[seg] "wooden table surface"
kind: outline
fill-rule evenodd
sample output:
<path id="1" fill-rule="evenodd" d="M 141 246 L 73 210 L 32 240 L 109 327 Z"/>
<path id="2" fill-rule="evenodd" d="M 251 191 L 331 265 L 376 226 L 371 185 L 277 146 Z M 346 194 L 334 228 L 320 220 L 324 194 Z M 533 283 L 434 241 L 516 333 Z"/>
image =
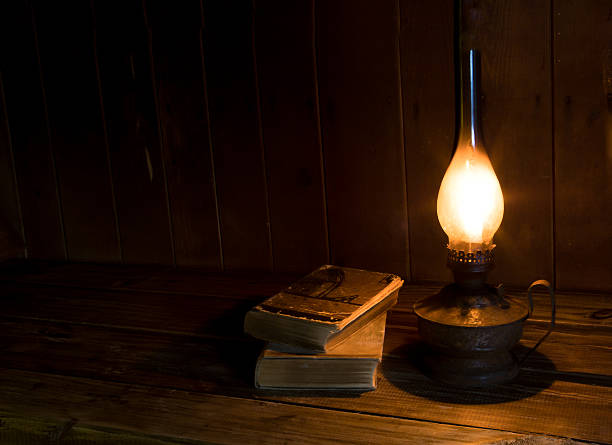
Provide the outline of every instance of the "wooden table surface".
<path id="1" fill-rule="evenodd" d="M 484 389 L 460 390 L 430 381 L 412 365 L 418 346 L 417 323 L 410 307 L 417 298 L 436 292 L 440 286 L 407 284 L 400 291 L 400 303 L 389 313 L 383 361 L 379 370 L 378 389 L 368 393 L 288 392 L 256 390 L 253 385 L 254 363 L 263 343 L 242 334 L 242 317 L 251 306 L 287 286 L 296 276 L 265 274 L 214 274 L 155 266 L 119 266 L 82 264 L 6 263 L 0 269 L 0 346 L 2 353 L 0 376 L 0 444 L 83 443 L 175 444 L 186 440 L 210 443 L 420 443 L 572 443 L 568 439 L 602 443 L 612 443 L 612 295 L 563 292 L 557 295 L 557 326 L 555 331 L 524 364 L 515 382 Z M 546 294 L 537 294 L 535 315 L 527 322 L 517 353 L 525 352 L 546 331 L 549 311 Z"/>

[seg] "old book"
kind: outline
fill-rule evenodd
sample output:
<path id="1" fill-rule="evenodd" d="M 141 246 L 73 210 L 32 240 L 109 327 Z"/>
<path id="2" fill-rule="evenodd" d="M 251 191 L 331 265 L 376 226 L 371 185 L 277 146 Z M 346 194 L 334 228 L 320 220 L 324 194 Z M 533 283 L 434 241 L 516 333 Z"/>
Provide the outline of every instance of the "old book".
<path id="1" fill-rule="evenodd" d="M 337 345 L 378 316 L 388 310 L 396 303 L 399 289 L 403 283 L 402 279 L 395 275 L 337 266 L 325 265 L 250 310 L 245 317 L 244 328 L 246 333 L 269 342 L 290 345 L 314 352 L 325 352 Z"/>
<path id="2" fill-rule="evenodd" d="M 284 345 L 269 344 L 263 351 L 258 359 L 255 374 L 255 384 L 257 388 L 276 389 L 317 389 L 372 390 L 376 388 L 377 367 L 381 360 L 384 340 L 386 313 L 383 313 L 370 323 L 350 336 L 347 340 L 331 349 L 327 353 L 311 354 L 297 354 L 291 348 Z"/>

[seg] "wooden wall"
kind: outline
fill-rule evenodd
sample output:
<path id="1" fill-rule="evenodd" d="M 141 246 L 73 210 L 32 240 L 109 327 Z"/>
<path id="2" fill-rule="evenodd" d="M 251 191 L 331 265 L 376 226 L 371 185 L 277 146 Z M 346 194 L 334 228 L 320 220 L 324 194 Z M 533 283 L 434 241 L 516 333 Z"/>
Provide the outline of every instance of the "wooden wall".
<path id="1" fill-rule="evenodd" d="M 234 1 L 68 0 L 58 2 L 17 0 L 0 5 L 2 52 L 0 63 L 0 191 L 3 233 L 17 246 L 26 246 L 29 258 L 80 261 L 173 264 L 219 270 L 252 269 L 303 272 L 328 262 L 394 272 L 413 280 L 447 280 L 445 237 L 436 219 L 436 194 L 454 146 L 453 0 Z M 463 44 L 481 49 L 483 64 L 483 125 L 487 148 L 505 193 L 505 216 L 496 238 L 498 266 L 492 278 L 523 287 L 536 278 L 554 280 L 558 288 L 612 290 L 612 5 L 609 0 L 463 0 Z"/>

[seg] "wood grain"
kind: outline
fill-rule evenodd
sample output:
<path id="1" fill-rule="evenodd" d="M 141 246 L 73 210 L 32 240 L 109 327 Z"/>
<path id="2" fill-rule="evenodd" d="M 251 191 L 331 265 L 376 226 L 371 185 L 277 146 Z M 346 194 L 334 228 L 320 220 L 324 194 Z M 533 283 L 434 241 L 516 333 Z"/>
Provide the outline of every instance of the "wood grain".
<path id="1" fill-rule="evenodd" d="M 529 372 L 533 375 L 539 374 L 543 380 L 546 374 L 554 375 L 555 380 L 596 385 L 612 386 L 612 377 L 608 375 L 607 368 L 611 365 L 612 355 L 609 345 L 611 330 L 604 328 L 594 329 L 593 327 L 557 326 L 552 334 L 537 348 L 536 352 L 530 354 L 522 365 L 523 372 Z M 395 317 L 388 317 L 384 349 L 384 356 L 391 359 L 408 358 L 407 350 L 416 349 L 419 340 L 415 317 L 401 324 L 388 324 L 400 321 Z M 548 331 L 548 326 L 539 325 L 535 323 L 527 322 L 524 327 L 523 335 L 518 346 L 513 349 L 518 358 L 522 358 Z M 568 354 L 568 345 L 571 345 L 571 354 Z M 593 365 L 594 361 L 600 364 Z"/>
<path id="2" fill-rule="evenodd" d="M 3 295 L 3 316 L 28 320 L 42 320 L 141 330 L 210 338 L 224 337 L 239 340 L 245 338 L 242 332 L 244 316 L 249 309 L 263 299 L 270 290 L 266 284 L 256 284 L 234 279 L 234 293 L 228 292 L 229 286 L 211 278 L 198 295 L 179 293 L 169 294 L 160 292 L 125 290 L 117 288 L 111 291 L 75 288 L 62 288 L 6 283 L 1 287 Z M 540 360 L 546 372 L 605 375 L 611 357 L 608 345 L 611 325 L 609 319 L 607 324 L 576 324 L 568 321 L 562 305 L 559 309 L 559 322 L 552 336 L 539 349 L 545 360 Z M 388 327 L 386 348 L 417 342 L 416 319 L 412 313 L 400 306 L 393 309 L 388 317 Z M 548 329 L 548 317 L 527 323 L 522 345 L 530 348 Z M 142 344 L 127 344 L 122 350 L 129 351 L 141 349 Z M 100 343 L 118 344 L 124 342 L 119 338 Z M 572 354 L 568 355 L 566 349 L 567 344 L 572 344 Z M 171 298 L 174 303 L 172 308 L 168 308 Z M 11 331 L 11 327 L 4 327 L 7 334 Z M 86 334 L 72 335 L 78 339 Z M 84 344 L 97 343 L 90 339 Z M 584 307 L 590 313 L 592 308 Z"/>
<path id="3" fill-rule="evenodd" d="M 178 3 L 167 3 L 151 1 L 145 2 L 149 27 L 160 123 L 162 131 L 164 154 L 164 163 L 167 174 L 176 265 L 198 265 L 214 270 L 222 270 L 222 262 L 214 174 L 211 155 L 210 132 L 202 57 L 202 13 L 199 0 L 191 0 Z"/>
<path id="4" fill-rule="evenodd" d="M 124 284 L 125 289 L 165 293 L 192 295 L 216 296 L 253 295 L 264 295 L 271 296 L 285 288 L 300 277 L 296 274 L 286 273 L 273 273 L 261 272 L 251 273 L 239 272 L 219 274 L 215 273 L 204 273 L 200 270 L 194 269 L 168 269 L 153 275 L 149 279 L 133 280 Z"/>
<path id="5" fill-rule="evenodd" d="M 329 260 L 325 197 L 319 119 L 315 64 L 313 0 L 290 2 L 279 0 L 257 0 L 255 10 L 255 35 L 257 70 L 260 90 L 263 138 L 266 156 L 269 185 L 272 241 L 275 270 L 308 273 Z"/>
<path id="6" fill-rule="evenodd" d="M 120 290 L 162 294 L 239 298 L 248 297 L 264 299 L 283 289 L 300 277 L 295 274 L 263 273 L 249 273 L 241 272 L 218 274 L 197 269 L 179 268 L 175 269 L 157 266 L 74 264 L 18 263 L 6 265 L 0 272 L 0 280 L 4 289 L 16 289 L 23 285 L 25 289 L 44 285 L 95 290 Z M 601 327 L 612 327 L 612 320 L 609 316 L 610 304 L 610 294 L 604 293 L 558 291 L 556 295 L 557 307 L 556 324 Z M 414 323 L 412 305 L 419 299 L 437 293 L 443 286 L 434 284 L 427 285 L 405 284 L 400 290 L 399 301 L 392 311 L 389 320 L 395 319 L 399 322 L 390 324 Z M 550 304 L 548 294 L 536 291 L 534 295 L 534 312 L 529 321 L 545 326 L 550 321 Z M 526 303 L 526 289 L 509 288 L 508 294 Z"/>
<path id="7" fill-rule="evenodd" d="M 23 258 L 25 254 L 25 247 L 18 195 L 16 178 L 14 168 L 10 131 L 8 124 L 4 87 L 1 74 L 0 76 L 0 258 L 4 260 L 10 258 Z"/>
<path id="8" fill-rule="evenodd" d="M 227 444 L 244 443 L 276 443 L 280 440 L 288 442 L 298 439 L 303 444 L 337 443 L 374 443 L 382 440 L 386 443 L 405 443 L 406 437 L 416 438 L 421 444 L 438 443 L 442 440 L 448 443 L 491 443 L 501 440 L 521 437 L 511 432 L 470 428 L 451 425 L 440 425 L 408 419 L 399 419 L 329 410 L 323 412 L 316 408 L 172 390 L 153 389 L 137 385 L 128 385 L 10 370 L 3 370 L 0 376 L 0 404 L 6 409 L 28 415 L 77 418 L 83 423 L 105 427 L 121 428 L 140 432 Z M 247 418 L 243 414 L 247 412 L 253 414 Z M 26 399 L 22 396 L 27 393 L 31 395 Z M 54 410 L 49 409 L 51 404 L 56 406 Z"/>
<path id="9" fill-rule="evenodd" d="M 94 295 L 81 292 L 79 300 L 72 291 L 69 296 L 41 295 L 33 298 L 17 293 L 3 303 L 8 307 L 0 322 L 3 332 L 2 342 L 5 361 L 14 367 L 33 370 L 48 370 L 82 376 L 94 375 L 98 378 L 130 378 L 139 376 L 159 385 L 182 385 L 186 388 L 212 387 L 202 381 L 193 382 L 188 379 L 189 375 L 176 375 L 168 382 L 167 371 L 179 367 L 194 374 L 211 374 L 213 370 L 223 375 L 214 378 L 249 380 L 241 370 L 234 369 L 236 364 L 223 351 L 230 347 L 245 356 L 243 366 L 245 373 L 255 366 L 246 358 L 256 358 L 262 343 L 246 337 L 242 332 L 244 313 L 257 302 L 252 300 L 221 300 L 181 298 L 179 304 L 191 304 L 185 309 L 168 310 L 168 301 L 155 296 L 151 299 L 154 312 L 145 318 L 138 316 L 146 306 L 142 298 L 133 298 L 123 303 L 126 307 L 114 315 L 121 301 L 116 294 Z M 587 328 L 558 327 L 523 366 L 534 374 L 541 373 L 553 375 L 555 379 L 562 381 L 612 384 L 612 377 L 606 375 L 612 359 L 609 346 L 610 330 Z M 415 319 L 409 326 L 388 325 L 384 351 L 388 357 L 406 357 L 404 349 L 416 346 L 419 340 Z M 548 331 L 546 327 L 528 324 L 520 346 L 515 349 L 520 358 Z M 181 365 L 180 361 L 189 355 L 199 355 L 202 359 L 190 359 L 191 366 Z M 70 304 L 79 309 L 79 314 L 75 316 L 66 311 Z M 27 313 L 26 308 L 38 305 L 42 307 Z M 70 358 L 71 351 L 78 351 L 78 358 Z M 571 344 L 573 354 L 567 355 L 567 347 Z M 150 363 L 145 370 L 141 369 L 144 362 Z M 35 360 L 24 352 L 37 356 Z M 95 363 L 88 357 L 96 357 Z"/>
<path id="10" fill-rule="evenodd" d="M 125 13 L 110 17 L 114 2 L 92 2 L 99 15 L 94 21 L 89 3 L 71 1 L 55 7 L 39 0 L 28 1 L 2 4 L 3 56 L 0 60 L 8 129 L 12 146 L 28 256 L 35 258 L 110 261 L 132 261 L 199 266 L 213 271 L 257 269 L 304 272 L 326 261 L 398 273 L 415 280 L 446 281 L 444 237 L 434 212 L 437 189 L 452 151 L 453 119 L 452 1 L 333 2 L 257 0 L 234 5 L 194 0 L 168 5 L 144 1 L 145 26 L 139 1 L 127 3 Z M 536 278 L 558 279 L 559 289 L 612 290 L 610 217 L 604 204 L 612 198 L 610 175 L 610 49 L 609 3 L 605 0 L 514 1 L 464 0 L 462 41 L 481 50 L 483 63 L 483 121 L 485 141 L 506 197 L 505 219 L 496 237 L 498 268 L 490 278 L 523 288 Z M 15 206 L 7 207 L 10 230 L 18 227 Z M 5 170 L 3 193 L 13 196 L 9 170 Z M 98 51 L 99 80 L 94 49 Z"/>
<path id="11" fill-rule="evenodd" d="M 410 259 L 412 280 L 449 280 L 451 275 L 446 266 L 446 245 L 448 241 L 438 222 L 436 211 L 436 201 L 439 188 L 453 151 L 455 118 L 453 47 L 453 0 L 418 2 L 402 0 L 400 4 L 401 20 L 401 31 L 400 36 L 403 112 L 410 239 Z"/>
<path id="12" fill-rule="evenodd" d="M 15 171 L 13 149 L 9 124 L 3 72 L 6 68 L 6 62 L 0 66 L 0 259 L 5 260 L 11 258 L 23 258 L 26 252 L 23 226 Z M 3 44 L 0 49 L 4 50 L 6 42 L 3 38 Z M 0 34 L 0 38 L 8 37 L 8 34 Z M 0 14 L 8 12 L 0 10 Z M 6 23 L 0 22 L 0 27 Z"/>
<path id="13" fill-rule="evenodd" d="M 585 1 L 560 0 L 554 2 L 554 82 L 555 200 L 556 266 L 558 288 L 612 290 L 612 217 L 609 206 L 612 201 L 612 27 L 610 23 L 612 12 L 610 2 L 593 0 Z"/>
<path id="14" fill-rule="evenodd" d="M 44 1 L 2 3 L 2 76 L 7 122 L 11 141 L 28 256 L 33 258 L 108 261 L 132 261 L 199 266 L 212 271 L 254 269 L 305 272 L 326 261 L 398 273 L 415 280 L 446 281 L 444 236 L 434 215 L 437 190 L 453 148 L 452 1 L 333 2 L 256 0 L 233 4 L 193 0 L 171 4 L 131 0 L 123 14 L 113 14 L 115 2 L 65 2 L 56 8 Z M 536 278 L 558 279 L 559 289 L 612 290 L 610 216 L 604 203 L 611 201 L 610 160 L 611 32 L 607 0 L 512 1 L 464 0 L 462 41 L 481 50 L 483 63 L 483 120 L 485 141 L 506 197 L 505 217 L 497 236 L 497 267 L 490 279 L 523 288 Z M 3 194 L 13 196 L 8 158 L 4 154 Z M 7 224 L 14 232 L 19 220 L 14 204 L 8 206 Z"/>
<path id="15" fill-rule="evenodd" d="M 225 270 L 248 269 L 273 270 L 266 175 L 259 121 L 259 108 L 253 52 L 253 6 L 249 0 L 235 4 L 207 0 L 203 2 L 204 12 L 204 54 L 211 124 L 214 165 L 217 188 L 223 250 L 223 262 Z"/>
<path id="16" fill-rule="evenodd" d="M 184 440 L 162 437 L 149 437 L 131 432 L 82 425 L 78 420 L 69 419 L 64 416 L 53 413 L 45 414 L 47 418 L 33 418 L 26 414 L 23 418 L 6 412 L 0 412 L 2 423 L 0 430 L 0 442 L 6 445 L 24 445 L 55 444 L 77 445 L 81 444 L 96 445 L 109 445 L 113 444 L 130 445 L 173 445 L 184 444 Z M 54 420 L 48 417 L 53 416 Z"/>
<path id="17" fill-rule="evenodd" d="M 130 281 L 139 282 L 150 278 L 169 268 L 168 266 L 152 265 L 101 264 L 79 263 L 64 263 L 27 260 L 29 261 L 19 261 L 5 262 L 0 270 L 0 280 L 13 281 L 36 284 L 44 284 L 54 286 L 61 286 L 102 289 L 111 289 Z"/>
<path id="18" fill-rule="evenodd" d="M 175 308 L 168 308 L 169 296 L 164 294 L 132 292 L 106 292 L 69 288 L 65 289 L 32 287 L 17 289 L 3 286 L 3 291 L 7 296 L 2 300 L 6 307 L 4 314 L 8 317 L 24 317 L 34 320 L 52 320 L 63 322 L 94 325 L 98 327 L 110 327 L 169 333 L 181 335 L 210 337 L 222 335 L 236 339 L 245 339 L 243 332 L 244 314 L 263 299 L 261 295 L 236 295 L 232 298 L 223 298 L 215 301 L 214 305 L 204 296 L 177 296 Z M 66 309 L 73 306 L 72 311 Z"/>
<path id="19" fill-rule="evenodd" d="M 5 367 L 17 369 L 138 384 L 143 381 L 158 388 L 176 388 L 198 392 L 211 392 L 226 395 L 321 406 L 336 409 L 345 409 L 350 399 L 350 410 L 403 418 L 415 418 L 439 422 L 531 433 L 547 433 L 587 440 L 607 441 L 612 433 L 606 420 L 610 413 L 609 399 L 612 395 L 612 379 L 607 376 L 607 384 L 595 387 L 594 380 L 576 383 L 559 371 L 554 375 L 541 372 L 541 364 L 532 361 L 535 371 L 524 370 L 515 382 L 493 388 L 461 390 L 432 383 L 411 365 L 406 350 L 413 342 L 402 343 L 400 348 L 386 354 L 378 384 L 378 390 L 355 399 L 339 394 L 333 397 L 264 392 L 252 389 L 253 366 L 261 345 L 255 343 L 221 338 L 214 340 L 132 330 L 128 332 L 107 327 L 98 327 L 42 321 L 2 321 L 2 347 Z M 609 360 L 596 359 L 604 373 L 610 366 Z M 574 362 L 584 362 L 580 353 Z M 592 348 L 590 357 L 599 357 Z M 568 343 L 564 340 L 562 347 L 566 350 Z"/>
<path id="20" fill-rule="evenodd" d="M 94 1 L 97 54 L 112 173 L 116 201 L 123 262 L 131 263 L 157 263 L 172 264 L 173 260 L 164 172 L 162 167 L 159 136 L 149 57 L 148 34 L 145 25 L 141 1 L 126 1 Z"/>
<path id="21" fill-rule="evenodd" d="M 0 15 L 2 42 L 2 56 L 0 60 L 4 96 L 17 179 L 27 253 L 30 258 L 49 259 L 64 259 L 66 255 L 53 156 L 50 146 L 44 94 L 39 70 L 37 41 L 32 24 L 32 11 L 26 2 L 2 2 Z"/>
<path id="22" fill-rule="evenodd" d="M 116 261 L 120 260 L 120 249 L 116 221 L 115 209 L 100 101 L 99 88 L 94 51 L 92 13 L 89 3 L 78 1 L 71 1 L 54 4 L 44 1 L 34 1 L 34 8 L 39 46 L 43 85 L 45 89 L 52 146 L 56 162 L 68 255 L 71 260 Z"/>
<path id="23" fill-rule="evenodd" d="M 552 133 L 550 72 L 550 1 L 487 1 L 465 0 L 463 6 L 462 36 L 464 48 L 475 47 L 481 51 L 482 65 L 482 124 L 486 147 L 502 187 L 505 208 L 503 221 L 494 239 L 496 243 L 496 270 L 492 272 L 491 279 L 522 287 L 537 279 L 554 280 L 552 224 Z"/>
<path id="24" fill-rule="evenodd" d="M 377 391 L 356 397 L 345 394 L 305 394 L 256 391 L 252 386 L 252 367 L 262 344 L 242 336 L 242 316 L 254 302 L 262 298 L 255 293 L 267 285 L 237 280 L 231 293 L 231 282 L 222 275 L 211 276 L 209 283 L 193 271 L 157 282 L 185 291 L 190 280 L 193 285 L 191 292 L 219 292 L 219 297 L 196 295 L 168 290 L 131 290 L 115 287 L 111 290 L 80 289 L 76 287 L 2 281 L 3 309 L 0 348 L 3 352 L 4 366 L 17 369 L 106 381 L 109 387 L 120 382 L 135 387 L 145 381 L 156 395 L 168 389 L 190 392 L 195 397 L 204 392 L 245 399 L 256 399 L 336 410 L 356 412 L 401 419 L 413 418 L 432 422 L 500 429 L 522 433 L 545 433 L 585 440 L 607 442 L 612 435 L 609 424 L 611 390 L 609 337 L 611 332 L 607 325 L 562 324 L 525 364 L 516 382 L 485 389 L 459 390 L 429 382 L 413 365 L 417 336 L 414 317 L 405 319 L 405 324 L 388 326 L 383 365 Z M 527 323 L 519 355 L 534 344 L 545 331 L 544 323 Z M 408 286 L 407 299 L 397 309 L 420 293 L 433 291 L 434 287 Z M 56 386 L 35 386 L 34 393 L 40 389 L 59 390 Z M 31 392 L 21 401 L 30 400 L 25 406 L 32 406 Z M 564 306 L 560 306 L 560 317 L 565 317 Z M 90 271 L 97 283 L 104 282 Z M 125 286 L 120 280 L 115 286 Z"/>
<path id="25" fill-rule="evenodd" d="M 336 264 L 394 273 L 409 277 L 408 231 L 402 126 L 399 62 L 399 22 L 396 1 L 371 2 L 365 1 L 317 2 L 317 37 L 322 137 L 325 167 L 331 259 Z"/>
<path id="26" fill-rule="evenodd" d="M 612 318 L 609 313 L 612 307 L 609 293 L 563 292 L 556 292 L 556 323 L 560 325 L 570 325 L 604 327 L 612 328 Z M 393 313 L 413 314 L 413 305 L 418 299 L 435 294 L 440 290 L 442 286 L 428 285 L 408 285 L 403 286 L 400 292 L 398 305 L 393 308 Z M 549 295 L 544 292 L 533 292 L 534 312 L 528 321 L 540 324 L 548 324 L 550 320 L 551 309 Z M 526 289 L 515 289 L 511 288 L 506 290 L 508 295 L 527 305 Z"/>

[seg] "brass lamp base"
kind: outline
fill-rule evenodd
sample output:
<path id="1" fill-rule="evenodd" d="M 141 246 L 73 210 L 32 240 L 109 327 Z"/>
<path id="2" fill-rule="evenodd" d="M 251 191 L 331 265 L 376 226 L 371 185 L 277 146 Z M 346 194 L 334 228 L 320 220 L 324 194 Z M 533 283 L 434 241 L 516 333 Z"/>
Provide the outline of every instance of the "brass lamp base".
<path id="1" fill-rule="evenodd" d="M 423 358 L 423 369 L 430 377 L 455 386 L 480 386 L 500 383 L 511 380 L 518 374 L 519 363 L 509 350 L 518 342 L 522 334 L 522 323 L 530 313 L 527 307 L 519 301 L 505 295 L 502 286 L 494 287 L 485 283 L 486 275 L 494 266 L 492 251 L 467 254 L 450 250 L 448 264 L 455 276 L 455 283 L 444 287 L 438 294 L 424 298 L 414 305 L 414 310 L 418 318 L 418 325 L 420 336 L 430 347 Z"/>
<path id="2" fill-rule="evenodd" d="M 425 354 L 422 364 L 425 374 L 438 381 L 455 386 L 464 387 L 477 387 L 503 383 L 514 379 L 519 371 L 519 365 L 517 360 L 510 352 L 503 350 L 486 353 L 478 353 L 471 357 L 461 357 L 450 354 L 446 351 L 439 352 L 432 350 Z"/>

